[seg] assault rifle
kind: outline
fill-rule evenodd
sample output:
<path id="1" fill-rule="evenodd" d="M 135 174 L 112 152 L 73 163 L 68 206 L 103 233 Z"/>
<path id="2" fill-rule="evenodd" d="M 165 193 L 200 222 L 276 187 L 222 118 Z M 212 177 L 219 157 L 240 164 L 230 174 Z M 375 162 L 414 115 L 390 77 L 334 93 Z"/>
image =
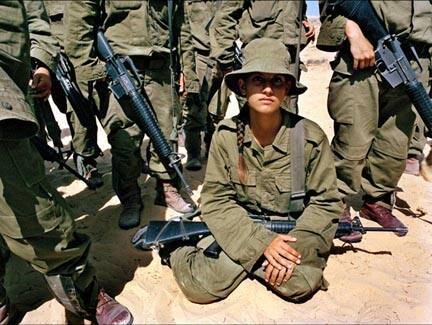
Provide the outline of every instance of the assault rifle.
<path id="1" fill-rule="evenodd" d="M 142 81 L 139 75 L 138 71 L 130 57 L 126 56 L 115 55 L 103 32 L 100 30 L 97 34 L 97 50 L 102 59 L 106 62 L 107 73 L 110 80 L 110 88 L 127 116 L 136 123 L 139 128 L 149 137 L 154 146 L 155 150 L 165 167 L 169 170 L 174 170 L 187 192 L 191 195 L 192 192 L 181 171 L 181 157 L 178 153 L 174 152 L 164 136 L 157 122 L 155 114 L 150 101 L 145 93 L 143 93 Z"/>
<path id="2" fill-rule="evenodd" d="M 149 225 L 142 228 L 132 237 L 132 242 L 135 247 L 144 250 L 157 249 L 162 247 L 167 244 L 192 240 L 211 235 L 210 231 L 204 222 L 187 221 L 180 217 L 169 221 L 150 221 Z M 406 232 L 407 228 L 391 227 L 364 227 L 357 215 L 351 223 L 347 222 L 339 222 L 335 237 L 338 238 L 352 233 L 357 231 L 363 234 L 370 232 Z M 296 222 L 285 220 L 270 220 L 268 217 L 259 215 L 249 215 L 255 223 L 259 223 L 269 230 L 281 234 L 286 234 L 295 228 Z M 217 258 L 222 249 L 215 240 L 204 252 L 207 257 Z"/>
<path id="3" fill-rule="evenodd" d="M 60 84 L 77 117 L 82 125 L 87 128 L 91 127 L 91 121 L 94 117 L 94 112 L 90 110 L 90 105 L 83 95 L 76 82 L 76 78 L 74 70 L 68 59 L 64 53 L 60 53 L 59 60 L 56 72 L 56 77 Z"/>
<path id="4" fill-rule="evenodd" d="M 62 168 L 64 168 L 76 177 L 85 183 L 89 189 L 94 189 L 99 186 L 97 186 L 78 173 L 75 169 L 66 164 L 61 153 L 56 152 L 52 147 L 48 145 L 44 139 L 40 136 L 37 135 L 31 138 L 32 143 L 45 161 L 54 162 L 58 163 Z"/>
<path id="5" fill-rule="evenodd" d="M 371 42 L 375 49 L 376 66 L 379 74 L 394 88 L 402 84 L 404 87 L 412 103 L 427 127 L 429 134 L 432 134 L 432 102 L 423 86 L 417 79 L 414 71 L 402 48 L 401 43 L 397 37 L 388 33 L 377 16 L 369 1 L 365 0 L 332 0 L 327 3 L 344 16 L 349 19 L 354 21 L 359 25 L 365 36 Z M 418 56 L 414 48 L 411 45 L 410 50 L 412 55 L 416 60 L 420 67 Z"/>

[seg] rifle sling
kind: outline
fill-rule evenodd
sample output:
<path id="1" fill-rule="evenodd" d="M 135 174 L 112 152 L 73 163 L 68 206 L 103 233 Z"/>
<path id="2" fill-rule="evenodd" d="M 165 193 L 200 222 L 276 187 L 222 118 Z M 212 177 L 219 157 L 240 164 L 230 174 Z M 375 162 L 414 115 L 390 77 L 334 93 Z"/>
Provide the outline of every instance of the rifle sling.
<path id="1" fill-rule="evenodd" d="M 295 126 L 291 130 L 290 134 L 291 162 L 291 196 L 289 209 L 291 213 L 296 212 L 302 212 L 304 208 L 305 186 L 305 182 L 306 174 L 305 176 L 304 149 L 304 141 L 305 137 L 304 132 L 304 119 L 299 119 L 295 122 Z"/>

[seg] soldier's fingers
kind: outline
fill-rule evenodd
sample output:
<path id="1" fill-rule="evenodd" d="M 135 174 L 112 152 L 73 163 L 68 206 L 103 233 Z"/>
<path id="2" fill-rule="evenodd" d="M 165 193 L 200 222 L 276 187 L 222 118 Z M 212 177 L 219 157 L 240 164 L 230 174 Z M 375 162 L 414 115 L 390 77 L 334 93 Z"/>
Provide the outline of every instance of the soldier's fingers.
<path id="1" fill-rule="evenodd" d="M 359 61 L 358 59 L 354 58 L 353 65 L 353 69 L 356 70 L 358 69 Z"/>
<path id="2" fill-rule="evenodd" d="M 280 254 L 283 257 L 290 262 L 287 263 L 288 265 L 291 261 L 293 263 L 300 264 L 301 262 L 301 258 L 296 255 L 289 253 L 291 252 L 285 251 L 281 251 Z M 285 265 L 283 265 L 287 267 L 289 266 Z"/>
<path id="3" fill-rule="evenodd" d="M 280 271 L 279 270 L 274 268 L 271 273 L 270 275 L 269 282 L 272 286 L 274 286 L 276 282 L 276 280 Z"/>
<path id="4" fill-rule="evenodd" d="M 278 253 L 281 253 L 281 251 L 285 251 L 299 258 L 301 258 L 301 254 L 292 247 L 286 243 L 282 243 L 279 247 L 278 245 Z"/>
<path id="5" fill-rule="evenodd" d="M 266 268 L 265 269 L 265 281 L 268 282 L 269 282 L 270 276 L 274 268 L 272 264 L 268 264 Z"/>
<path id="6" fill-rule="evenodd" d="M 272 253 L 274 254 L 270 254 L 266 253 L 264 254 L 267 259 L 272 266 L 278 269 L 280 269 L 284 266 L 282 265 L 276 261 L 275 256 L 279 257 L 279 254 L 276 252 Z"/>
<path id="7" fill-rule="evenodd" d="M 283 268 L 283 269 L 279 271 L 276 279 L 276 285 L 279 286 L 282 284 L 285 277 L 285 273 L 286 274 L 288 270 L 287 268 Z"/>
<path id="8" fill-rule="evenodd" d="M 280 235 L 280 236 L 284 241 L 295 242 L 298 240 L 294 237 L 289 235 Z"/>
<path id="9" fill-rule="evenodd" d="M 290 278 L 294 270 L 295 265 L 293 264 L 287 269 L 287 273 L 286 271 L 283 282 L 287 282 Z"/>

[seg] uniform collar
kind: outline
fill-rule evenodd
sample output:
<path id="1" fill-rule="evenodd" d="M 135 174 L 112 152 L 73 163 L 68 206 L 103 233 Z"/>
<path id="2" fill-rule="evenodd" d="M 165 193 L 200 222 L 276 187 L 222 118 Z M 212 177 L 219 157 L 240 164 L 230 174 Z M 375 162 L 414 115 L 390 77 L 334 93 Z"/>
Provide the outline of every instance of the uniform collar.
<path id="1" fill-rule="evenodd" d="M 272 144 L 273 147 L 282 153 L 287 154 L 289 150 L 289 129 L 290 123 L 289 114 L 284 110 L 286 109 L 281 108 L 282 114 L 282 124 Z M 250 124 L 246 124 L 245 129 L 244 142 L 243 142 L 245 146 L 249 147 L 253 139 L 253 135 L 249 125 Z"/>

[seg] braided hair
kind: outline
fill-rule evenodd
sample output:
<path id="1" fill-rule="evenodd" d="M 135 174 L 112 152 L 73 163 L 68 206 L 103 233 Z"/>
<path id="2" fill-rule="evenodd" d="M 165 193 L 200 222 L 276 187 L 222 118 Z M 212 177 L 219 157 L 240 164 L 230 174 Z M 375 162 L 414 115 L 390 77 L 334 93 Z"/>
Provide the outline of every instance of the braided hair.
<path id="1" fill-rule="evenodd" d="M 247 105 L 246 103 L 241 109 L 239 113 L 236 118 L 237 140 L 238 154 L 237 171 L 239 175 L 240 182 L 243 184 L 245 183 L 248 175 L 248 169 L 243 155 L 244 151 L 244 145 L 245 127 L 248 121 L 248 115 L 249 117 Z"/>

